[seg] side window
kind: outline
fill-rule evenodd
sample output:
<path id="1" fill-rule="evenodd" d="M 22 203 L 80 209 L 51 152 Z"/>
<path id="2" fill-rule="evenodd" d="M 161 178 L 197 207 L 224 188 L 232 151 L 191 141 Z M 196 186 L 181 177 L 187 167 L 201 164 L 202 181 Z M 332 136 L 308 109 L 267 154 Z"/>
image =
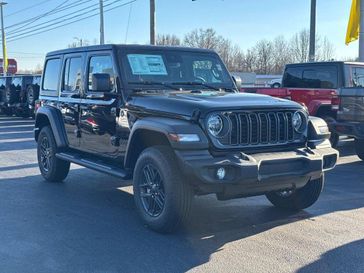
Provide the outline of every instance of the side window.
<path id="1" fill-rule="evenodd" d="M 353 76 L 352 74 L 353 87 L 364 87 L 364 68 L 363 68 L 356 67 L 352 69 L 352 70 Z"/>
<path id="2" fill-rule="evenodd" d="M 297 87 L 299 86 L 302 79 L 302 68 L 296 67 L 289 67 L 291 68 L 287 68 L 284 74 L 283 83 L 282 81 L 282 86 L 287 87 Z"/>
<path id="3" fill-rule="evenodd" d="M 82 74 L 82 60 L 79 56 L 74 58 L 69 58 L 66 60 L 62 86 L 62 91 L 71 92 L 79 92 L 81 88 L 82 82 L 81 76 Z"/>
<path id="4" fill-rule="evenodd" d="M 44 76 L 42 89 L 45 90 L 52 91 L 56 91 L 57 89 L 58 82 L 59 78 L 59 74 L 61 63 L 59 58 L 55 59 L 51 59 L 46 62 L 45 68 L 43 76 Z"/>
<path id="5" fill-rule="evenodd" d="M 112 57 L 109 55 L 102 55 L 98 56 L 94 56 L 89 59 L 88 70 L 88 90 L 91 91 L 98 91 L 96 90 L 92 90 L 92 75 L 95 74 L 109 74 L 110 78 L 110 91 L 112 91 L 115 87 L 115 78 L 113 64 Z"/>

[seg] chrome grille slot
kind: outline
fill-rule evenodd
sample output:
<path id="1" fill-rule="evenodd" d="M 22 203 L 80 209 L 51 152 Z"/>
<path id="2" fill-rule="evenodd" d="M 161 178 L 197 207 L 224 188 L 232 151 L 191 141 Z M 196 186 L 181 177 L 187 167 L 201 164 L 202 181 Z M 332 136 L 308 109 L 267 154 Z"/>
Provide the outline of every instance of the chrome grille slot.
<path id="1" fill-rule="evenodd" d="M 278 145 L 293 142 L 302 138 L 299 134 L 295 133 L 292 123 L 293 112 L 288 110 L 289 111 L 269 112 L 241 112 L 225 113 L 225 115 L 229 121 L 231 129 L 227 136 L 218 140 L 222 145 L 237 146 Z"/>

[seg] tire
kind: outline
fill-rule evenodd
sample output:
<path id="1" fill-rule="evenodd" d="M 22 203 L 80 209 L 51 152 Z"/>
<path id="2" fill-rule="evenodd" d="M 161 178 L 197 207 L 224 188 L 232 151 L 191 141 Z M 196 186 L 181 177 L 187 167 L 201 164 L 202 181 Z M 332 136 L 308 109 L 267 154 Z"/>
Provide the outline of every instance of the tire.
<path id="1" fill-rule="evenodd" d="M 138 213 L 146 226 L 155 231 L 161 233 L 170 233 L 179 227 L 187 218 L 190 211 L 193 194 L 191 188 L 183 179 L 176 162 L 175 156 L 169 147 L 161 146 L 157 146 L 145 149 L 138 159 L 134 171 L 134 177 L 133 181 L 134 197 L 135 202 Z"/>
<path id="2" fill-rule="evenodd" d="M 8 87 L 7 87 L 5 91 L 5 101 L 10 104 L 13 104 L 19 102 L 20 96 L 19 98 L 19 94 L 15 89 Z"/>
<path id="3" fill-rule="evenodd" d="M 355 150 L 357 155 L 360 159 L 364 161 L 364 140 L 362 139 L 355 139 Z"/>
<path id="4" fill-rule="evenodd" d="M 62 182 L 67 176 L 69 172 L 70 166 L 70 162 L 65 161 L 57 158 L 56 157 L 57 148 L 52 130 L 49 126 L 42 127 L 42 129 L 38 137 L 37 153 L 39 168 L 41 173 L 45 180 L 52 182 Z"/>
<path id="5" fill-rule="evenodd" d="M 278 83 L 274 83 L 272 86 L 272 88 L 279 88 L 282 86 Z"/>
<path id="6" fill-rule="evenodd" d="M 36 100 L 38 99 L 39 95 L 39 91 L 31 85 L 29 86 L 28 87 L 26 92 L 27 104 L 33 106 L 34 106 Z"/>
<path id="7" fill-rule="evenodd" d="M 330 142 L 332 147 L 335 148 L 338 146 L 339 140 L 339 135 L 336 133 L 330 130 L 331 135 L 330 138 Z M 333 117 L 329 116 L 326 116 L 322 117 L 329 126 L 330 129 L 330 124 L 331 124 L 335 122 L 335 119 Z"/>
<path id="8" fill-rule="evenodd" d="M 324 175 L 320 178 L 315 180 L 311 180 L 302 188 L 293 191 L 288 194 L 282 194 L 285 192 L 273 192 L 266 194 L 267 199 L 275 206 L 287 210 L 291 210 L 296 211 L 304 209 L 309 207 L 315 203 L 318 199 L 322 191 L 324 184 Z"/>

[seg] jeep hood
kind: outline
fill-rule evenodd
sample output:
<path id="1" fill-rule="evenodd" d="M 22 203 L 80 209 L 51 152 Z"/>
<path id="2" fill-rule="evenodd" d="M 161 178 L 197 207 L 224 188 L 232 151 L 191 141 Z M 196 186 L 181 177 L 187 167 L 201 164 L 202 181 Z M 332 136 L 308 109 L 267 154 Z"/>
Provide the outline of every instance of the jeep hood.
<path id="1" fill-rule="evenodd" d="M 131 111 L 143 112 L 146 114 L 160 114 L 164 116 L 183 116 L 190 119 L 195 111 L 199 111 L 202 118 L 207 114 L 214 111 L 235 110 L 248 110 L 257 109 L 261 110 L 268 109 L 276 110 L 285 109 L 302 109 L 302 106 L 292 101 L 281 99 L 263 95 L 244 93 L 231 93 L 211 91 L 203 91 L 195 93 L 185 91 L 183 92 L 173 92 L 162 94 L 135 94 L 128 99 L 127 106 Z"/>

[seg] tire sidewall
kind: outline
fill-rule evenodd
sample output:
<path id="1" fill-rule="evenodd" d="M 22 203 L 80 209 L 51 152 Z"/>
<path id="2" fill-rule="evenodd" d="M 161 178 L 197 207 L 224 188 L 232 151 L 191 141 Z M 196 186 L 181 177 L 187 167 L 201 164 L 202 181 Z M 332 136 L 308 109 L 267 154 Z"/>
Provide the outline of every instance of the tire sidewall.
<path id="1" fill-rule="evenodd" d="M 179 194 L 183 194 L 183 189 L 181 189 L 181 183 L 184 183 L 179 172 L 175 165 L 175 162 L 168 161 L 168 158 L 164 156 L 159 149 L 151 147 L 145 150 L 138 159 L 134 172 L 133 185 L 134 193 L 134 197 L 138 212 L 144 223 L 154 230 L 159 231 L 180 217 L 179 212 L 179 206 L 178 202 L 182 196 L 176 196 Z M 159 172 L 162 179 L 165 193 L 165 200 L 164 207 L 160 215 L 153 217 L 148 214 L 144 209 L 140 195 L 139 185 L 143 179 L 143 168 L 148 164 L 153 165 Z"/>
<path id="2" fill-rule="evenodd" d="M 43 127 L 38 137 L 37 152 L 37 156 L 39 164 L 39 168 L 42 175 L 45 179 L 49 180 L 55 172 L 56 165 L 55 162 L 56 158 L 55 156 L 57 147 L 54 138 L 53 134 L 51 130 L 48 126 L 44 127 Z M 41 155 L 40 148 L 42 141 L 42 140 L 45 136 L 46 137 L 49 143 L 49 145 L 51 149 L 51 158 L 52 162 L 51 164 L 51 168 L 46 172 L 41 164 Z"/>

